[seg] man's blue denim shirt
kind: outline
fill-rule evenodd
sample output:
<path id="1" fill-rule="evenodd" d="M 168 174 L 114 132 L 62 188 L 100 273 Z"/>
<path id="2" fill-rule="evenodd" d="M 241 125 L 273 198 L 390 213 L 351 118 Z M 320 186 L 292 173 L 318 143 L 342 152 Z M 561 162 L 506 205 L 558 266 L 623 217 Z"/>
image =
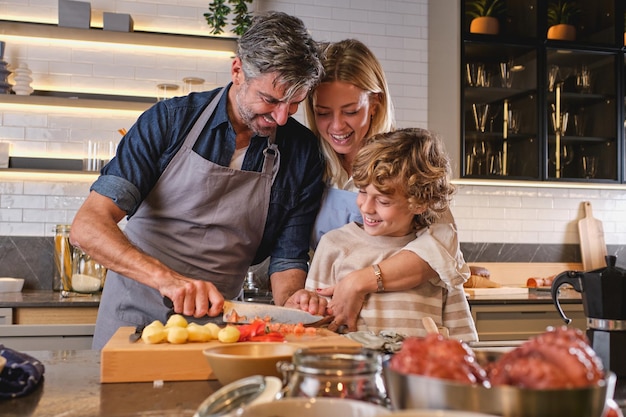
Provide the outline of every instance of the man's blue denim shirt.
<path id="1" fill-rule="evenodd" d="M 295 268 L 307 270 L 308 253 L 312 226 L 319 208 L 323 189 L 322 175 L 324 163 L 317 139 L 312 132 L 293 118 L 289 118 L 287 124 L 278 127 L 275 142 L 278 146 L 280 154 L 280 168 L 271 190 L 270 205 L 262 241 L 255 257 L 254 263 L 262 262 L 267 256 L 272 256 L 269 273 Z M 101 171 L 101 175 L 92 185 L 91 190 L 110 198 L 131 217 L 156 183 L 165 168 L 179 149 L 195 121 L 220 89 L 196 93 L 159 102 L 142 114 L 120 142 L 116 156 Z M 193 148 L 196 153 L 213 162 L 223 166 L 228 166 L 235 150 L 235 133 L 227 116 L 227 92 L 225 92 L 211 118 Z M 251 141 L 241 169 L 260 172 L 263 164 L 263 151 L 267 146 L 267 138 L 255 136 Z"/>

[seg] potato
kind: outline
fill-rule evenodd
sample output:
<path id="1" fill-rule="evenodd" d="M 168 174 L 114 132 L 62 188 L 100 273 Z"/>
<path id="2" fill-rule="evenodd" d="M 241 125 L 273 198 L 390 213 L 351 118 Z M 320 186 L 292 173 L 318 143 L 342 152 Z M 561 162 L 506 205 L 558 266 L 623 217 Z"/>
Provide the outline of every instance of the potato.
<path id="1" fill-rule="evenodd" d="M 206 342 L 211 341 L 212 337 L 209 329 L 201 325 L 192 322 L 187 326 L 188 336 L 187 340 L 190 342 Z"/>
<path id="2" fill-rule="evenodd" d="M 159 320 L 155 320 L 152 322 L 147 326 L 145 327 L 156 327 L 162 329 L 164 328 L 164 324 L 160 321 Z"/>
<path id="3" fill-rule="evenodd" d="M 147 325 L 142 332 L 141 338 L 145 344 L 155 344 L 163 342 L 167 337 L 167 332 L 164 331 L 163 326 L 159 327 L 158 325 Z"/>
<path id="4" fill-rule="evenodd" d="M 179 314 L 174 314 L 169 317 L 165 326 L 166 327 L 170 328 L 171 327 L 177 327 L 186 328 L 188 324 L 188 323 L 184 316 Z"/>
<path id="5" fill-rule="evenodd" d="M 188 331 L 186 327 L 172 326 L 167 329 L 167 342 L 174 344 L 182 344 L 187 342 L 188 336 Z"/>
<path id="6" fill-rule="evenodd" d="M 211 340 L 218 340 L 218 334 L 221 329 L 217 324 L 210 322 L 204 325 L 204 327 L 206 327 L 209 332 L 211 336 Z"/>
<path id="7" fill-rule="evenodd" d="M 221 329 L 218 333 L 218 340 L 223 343 L 234 343 L 238 341 L 240 336 L 240 331 L 234 326 L 228 325 Z"/>

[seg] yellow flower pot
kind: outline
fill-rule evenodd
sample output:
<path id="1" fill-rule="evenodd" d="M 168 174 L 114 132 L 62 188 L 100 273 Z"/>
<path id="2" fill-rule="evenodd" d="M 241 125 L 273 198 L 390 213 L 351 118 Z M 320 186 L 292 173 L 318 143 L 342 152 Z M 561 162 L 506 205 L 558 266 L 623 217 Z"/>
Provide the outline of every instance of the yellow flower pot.
<path id="1" fill-rule="evenodd" d="M 497 18 L 490 16 L 484 16 L 482 17 L 477 17 L 472 20 L 470 26 L 470 32 L 473 33 L 484 34 L 488 34 L 495 35 L 499 33 L 499 22 Z"/>
<path id="2" fill-rule="evenodd" d="M 558 40 L 574 41 L 576 37 L 576 30 L 575 26 L 567 24 L 559 24 L 552 26 L 548 30 L 547 35 L 547 39 Z"/>

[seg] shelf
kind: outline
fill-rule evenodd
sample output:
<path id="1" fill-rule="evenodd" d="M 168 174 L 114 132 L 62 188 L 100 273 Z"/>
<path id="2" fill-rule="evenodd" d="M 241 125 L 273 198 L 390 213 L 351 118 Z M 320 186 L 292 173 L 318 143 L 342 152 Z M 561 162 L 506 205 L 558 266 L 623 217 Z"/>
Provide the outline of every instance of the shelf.
<path id="1" fill-rule="evenodd" d="M 18 22 L 14 21 L 0 20 L 0 35 L 18 36 L 23 37 L 94 42 L 110 44 L 117 44 L 186 49 L 192 49 L 222 52 L 234 54 L 237 47 L 237 38 L 205 36 L 147 32 L 127 32 L 107 31 L 97 28 L 83 29 L 63 27 L 50 24 Z"/>
<path id="2" fill-rule="evenodd" d="M 156 102 L 156 99 L 137 97 L 106 95 L 87 94 L 64 92 L 53 92 L 35 91 L 31 96 L 8 94 L 0 94 L 0 104 L 39 106 L 66 107 L 75 107 L 95 109 L 136 111 L 143 112 Z"/>

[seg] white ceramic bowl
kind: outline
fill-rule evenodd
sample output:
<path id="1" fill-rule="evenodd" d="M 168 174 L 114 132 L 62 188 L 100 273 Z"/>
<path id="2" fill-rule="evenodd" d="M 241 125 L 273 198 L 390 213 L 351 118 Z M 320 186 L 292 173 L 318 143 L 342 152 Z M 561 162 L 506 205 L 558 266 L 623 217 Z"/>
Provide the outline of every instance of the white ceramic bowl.
<path id="1" fill-rule="evenodd" d="M 321 397 L 319 398 L 288 398 L 270 402 L 255 404 L 245 408 L 239 417 L 327 417 L 333 416 L 350 417 L 373 417 L 389 415 L 392 413 L 389 410 L 381 406 L 361 401 L 336 398 Z"/>
<path id="2" fill-rule="evenodd" d="M 0 293 L 7 292 L 21 292 L 24 284 L 24 279 L 20 278 L 0 277 Z"/>

